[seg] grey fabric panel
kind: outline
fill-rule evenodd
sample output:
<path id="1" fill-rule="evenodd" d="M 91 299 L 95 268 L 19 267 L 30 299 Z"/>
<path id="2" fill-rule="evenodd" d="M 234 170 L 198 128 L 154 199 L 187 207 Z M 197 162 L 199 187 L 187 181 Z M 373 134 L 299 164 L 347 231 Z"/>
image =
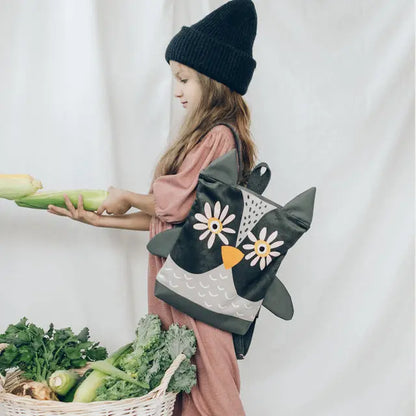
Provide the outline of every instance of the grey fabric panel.
<path id="1" fill-rule="evenodd" d="M 172 291 L 161 283 L 157 281 L 155 283 L 155 296 L 181 311 L 186 311 L 185 313 L 196 319 L 223 330 L 241 335 L 244 335 L 248 330 L 250 328 L 251 322 L 227 315 L 225 315 L 210 311 L 202 307 Z"/>
<path id="2" fill-rule="evenodd" d="M 241 296 L 237 293 L 234 282 L 233 273 L 231 269 L 226 269 L 222 263 L 207 272 L 195 273 L 190 272 L 183 269 L 177 265 L 170 254 L 157 275 L 156 280 L 170 288 L 174 292 L 205 308 L 221 315 L 228 315 L 251 322 L 260 308 L 262 303 L 262 299 L 254 302 Z"/>

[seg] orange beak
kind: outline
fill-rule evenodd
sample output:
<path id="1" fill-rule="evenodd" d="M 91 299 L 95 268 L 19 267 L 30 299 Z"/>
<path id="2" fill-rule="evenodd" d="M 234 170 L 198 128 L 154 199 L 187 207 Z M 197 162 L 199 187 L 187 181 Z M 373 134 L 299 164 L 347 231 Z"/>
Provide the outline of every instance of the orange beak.
<path id="1" fill-rule="evenodd" d="M 231 268 L 240 262 L 244 256 L 244 253 L 242 252 L 238 249 L 232 246 L 222 246 L 221 248 L 221 252 L 224 266 L 227 270 Z"/>

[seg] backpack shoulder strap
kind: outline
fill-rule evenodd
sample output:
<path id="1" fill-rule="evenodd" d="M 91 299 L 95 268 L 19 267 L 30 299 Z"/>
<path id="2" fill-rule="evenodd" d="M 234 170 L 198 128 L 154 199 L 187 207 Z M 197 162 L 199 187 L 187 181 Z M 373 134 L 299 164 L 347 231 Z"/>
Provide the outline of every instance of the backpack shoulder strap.
<path id="1" fill-rule="evenodd" d="M 232 131 L 234 138 L 236 146 L 238 161 L 238 182 L 236 183 L 240 184 L 243 180 L 242 176 L 243 172 L 243 166 L 242 149 L 241 140 L 236 130 L 231 124 L 224 122 L 217 122 L 213 127 L 217 125 L 224 125 L 228 127 Z"/>

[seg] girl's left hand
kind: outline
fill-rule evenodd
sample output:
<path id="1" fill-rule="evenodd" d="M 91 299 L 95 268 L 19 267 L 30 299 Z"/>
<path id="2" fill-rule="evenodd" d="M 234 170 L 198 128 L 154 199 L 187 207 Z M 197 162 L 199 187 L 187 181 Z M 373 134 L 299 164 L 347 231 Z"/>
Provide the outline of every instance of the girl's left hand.
<path id="1" fill-rule="evenodd" d="M 97 214 L 101 215 L 105 210 L 109 214 L 113 214 L 120 215 L 126 213 L 132 206 L 129 200 L 128 195 L 128 191 L 127 191 L 110 186 L 108 189 L 108 196 L 103 202 L 97 210 Z"/>

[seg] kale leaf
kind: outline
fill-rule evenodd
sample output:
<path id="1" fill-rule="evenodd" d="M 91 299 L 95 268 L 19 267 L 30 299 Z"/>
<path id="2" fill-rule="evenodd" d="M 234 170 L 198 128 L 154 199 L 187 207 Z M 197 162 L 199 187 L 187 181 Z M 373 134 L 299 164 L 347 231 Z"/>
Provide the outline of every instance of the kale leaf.
<path id="1" fill-rule="evenodd" d="M 118 400 L 133 397 L 139 397 L 149 392 L 159 385 L 166 371 L 177 356 L 181 353 L 185 354 L 187 358 L 183 361 L 172 377 L 166 391 L 178 392 L 183 391 L 189 393 L 197 381 L 196 374 L 196 366 L 192 364 L 190 358 L 196 353 L 196 340 L 194 331 L 178 324 L 172 324 L 167 331 L 162 330 L 159 316 L 155 314 L 148 314 L 140 320 L 136 330 L 136 338 L 133 344 L 133 351 L 120 359 L 116 366 L 138 380 L 149 384 L 150 388 L 146 390 L 131 383 L 110 376 L 106 377 L 105 383 L 97 389 L 97 395 L 94 401 L 111 400 Z"/>

